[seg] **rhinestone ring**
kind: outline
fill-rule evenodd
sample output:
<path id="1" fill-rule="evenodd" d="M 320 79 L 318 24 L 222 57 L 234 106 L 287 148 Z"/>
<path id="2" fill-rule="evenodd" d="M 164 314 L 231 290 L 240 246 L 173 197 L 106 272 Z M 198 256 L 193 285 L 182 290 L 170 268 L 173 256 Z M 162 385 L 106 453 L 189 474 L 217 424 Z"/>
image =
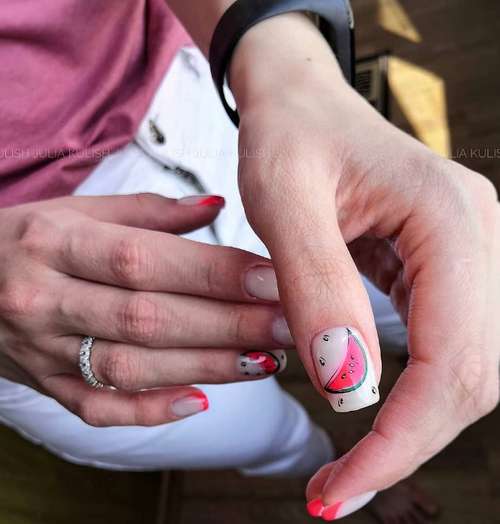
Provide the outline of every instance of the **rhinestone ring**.
<path id="1" fill-rule="evenodd" d="M 92 370 L 91 363 L 91 357 L 93 346 L 95 341 L 95 337 L 86 336 L 82 340 L 80 347 L 79 360 L 79 365 L 81 373 L 86 383 L 92 387 L 98 389 L 104 387 L 104 384 L 97 379 L 94 374 Z"/>

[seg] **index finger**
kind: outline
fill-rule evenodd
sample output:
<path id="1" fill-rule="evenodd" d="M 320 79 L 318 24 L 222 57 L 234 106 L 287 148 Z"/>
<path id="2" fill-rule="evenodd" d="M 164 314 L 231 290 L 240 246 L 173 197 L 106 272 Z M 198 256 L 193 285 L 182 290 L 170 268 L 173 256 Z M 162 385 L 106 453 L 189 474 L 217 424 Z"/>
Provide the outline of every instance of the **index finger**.
<path id="1" fill-rule="evenodd" d="M 100 221 L 153 230 L 162 231 L 178 234 L 185 233 L 212 223 L 224 205 L 224 198 L 217 196 L 193 196 L 178 200 L 151 193 L 141 193 L 137 194 L 101 196 L 74 196 L 57 199 L 45 202 L 47 207 L 61 208 L 61 203 L 67 203 L 68 207 Z M 194 205 L 182 205 L 187 202 Z"/>
<path id="2" fill-rule="evenodd" d="M 234 248 L 210 245 L 181 238 L 174 235 L 100 222 L 89 219 L 72 224 L 59 241 L 61 245 L 56 251 L 51 263 L 57 270 L 73 276 L 92 281 L 140 291 L 155 291 L 196 295 L 238 302 L 254 302 L 258 299 L 269 301 L 279 301 L 275 273 L 268 259 Z"/>

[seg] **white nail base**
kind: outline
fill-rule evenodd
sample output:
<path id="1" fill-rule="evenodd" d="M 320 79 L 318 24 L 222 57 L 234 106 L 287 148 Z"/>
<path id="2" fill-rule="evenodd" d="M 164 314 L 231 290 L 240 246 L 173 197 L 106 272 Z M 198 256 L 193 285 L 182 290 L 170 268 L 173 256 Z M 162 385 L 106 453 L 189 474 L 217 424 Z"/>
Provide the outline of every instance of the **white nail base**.
<path id="1" fill-rule="evenodd" d="M 316 336 L 312 344 L 312 355 L 315 367 L 320 381 L 334 410 L 338 412 L 347 412 L 361 409 L 377 403 L 380 398 L 372 360 L 366 345 L 361 335 L 356 329 L 349 327 L 342 327 L 326 330 Z"/>
<path id="2" fill-rule="evenodd" d="M 352 498 L 347 500 L 341 504 L 335 517 L 335 521 L 336 520 L 351 514 L 360 509 L 370 502 L 375 496 L 377 492 L 373 491 Z"/>

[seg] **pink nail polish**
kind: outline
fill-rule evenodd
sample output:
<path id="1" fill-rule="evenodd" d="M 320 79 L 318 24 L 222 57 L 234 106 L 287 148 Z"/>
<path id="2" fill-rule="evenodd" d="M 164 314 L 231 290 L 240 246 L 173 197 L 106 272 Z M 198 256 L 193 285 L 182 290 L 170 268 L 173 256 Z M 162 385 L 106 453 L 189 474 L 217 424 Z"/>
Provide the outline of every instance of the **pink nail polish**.
<path id="1" fill-rule="evenodd" d="M 201 392 L 197 393 L 193 393 L 185 397 L 180 398 L 173 402 L 171 406 L 172 413 L 177 417 L 184 418 L 207 410 L 209 406 L 208 398 Z"/>
<path id="2" fill-rule="evenodd" d="M 272 335 L 274 340 L 278 343 L 284 346 L 288 346 L 293 347 L 295 343 L 292 337 L 290 330 L 286 321 L 285 317 L 281 315 L 275 318 L 272 325 Z"/>
<path id="3" fill-rule="evenodd" d="M 215 195 L 193 195 L 195 196 L 190 196 L 179 199 L 177 202 L 179 205 L 190 206 L 210 206 L 223 207 L 225 204 L 225 200 L 223 197 Z"/>
<path id="4" fill-rule="evenodd" d="M 325 508 L 320 498 L 318 498 L 311 500 L 307 505 L 307 510 L 310 516 L 315 517 L 321 517 Z"/>
<path id="5" fill-rule="evenodd" d="M 279 301 L 279 296 L 276 275 L 273 268 L 269 266 L 264 266 L 260 265 L 252 268 L 246 273 L 244 281 L 247 293 L 253 297 L 260 299 L 274 302 Z"/>

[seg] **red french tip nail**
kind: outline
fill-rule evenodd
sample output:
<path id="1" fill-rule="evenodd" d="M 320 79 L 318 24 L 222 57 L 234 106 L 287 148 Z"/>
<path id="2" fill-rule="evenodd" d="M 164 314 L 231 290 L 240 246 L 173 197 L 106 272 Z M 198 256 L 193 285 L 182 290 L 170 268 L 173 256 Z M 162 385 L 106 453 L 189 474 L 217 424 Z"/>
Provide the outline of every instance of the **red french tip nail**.
<path id="1" fill-rule="evenodd" d="M 327 506 L 324 510 L 321 516 L 322 516 L 323 520 L 327 521 L 331 521 L 335 520 L 339 511 L 340 507 L 342 504 L 342 502 L 339 502 L 332 505 Z"/>
<path id="2" fill-rule="evenodd" d="M 195 195 L 182 198 L 177 201 L 179 205 L 186 206 L 212 206 L 223 207 L 225 204 L 225 200 L 223 197 L 216 195 Z"/>
<path id="3" fill-rule="evenodd" d="M 204 411 L 208 410 L 209 406 L 209 401 L 207 397 L 203 392 L 199 391 L 194 393 L 193 396 L 199 399 L 200 399 L 202 405 L 203 411 Z"/>
<path id="4" fill-rule="evenodd" d="M 203 206 L 217 206 L 221 207 L 221 206 L 225 205 L 225 200 L 222 196 L 209 196 L 201 200 L 198 204 L 198 205 Z"/>
<path id="5" fill-rule="evenodd" d="M 325 508 L 320 498 L 318 498 L 310 501 L 307 505 L 307 510 L 310 516 L 315 517 L 321 517 Z"/>

